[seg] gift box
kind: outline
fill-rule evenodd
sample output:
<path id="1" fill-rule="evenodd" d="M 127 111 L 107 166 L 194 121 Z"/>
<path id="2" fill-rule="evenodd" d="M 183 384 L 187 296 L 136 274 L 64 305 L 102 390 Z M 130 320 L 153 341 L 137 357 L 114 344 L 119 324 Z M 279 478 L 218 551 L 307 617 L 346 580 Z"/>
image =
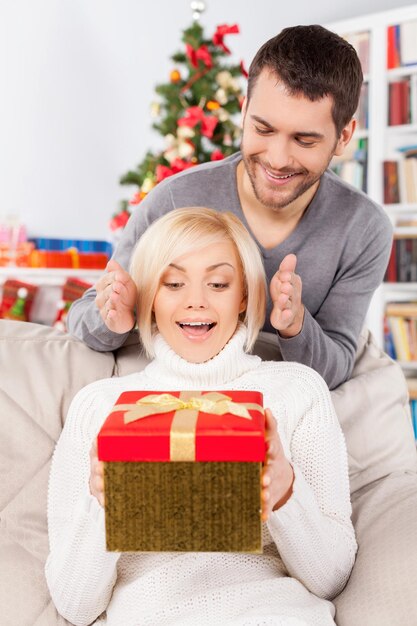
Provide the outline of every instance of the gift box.
<path id="1" fill-rule="evenodd" d="M 106 541 L 107 549 L 113 551 L 212 551 L 261 552 L 261 470 L 265 455 L 264 417 L 261 392 L 233 391 L 210 392 L 202 391 L 172 392 L 130 391 L 122 393 L 98 434 L 98 458 L 104 462 Z"/>

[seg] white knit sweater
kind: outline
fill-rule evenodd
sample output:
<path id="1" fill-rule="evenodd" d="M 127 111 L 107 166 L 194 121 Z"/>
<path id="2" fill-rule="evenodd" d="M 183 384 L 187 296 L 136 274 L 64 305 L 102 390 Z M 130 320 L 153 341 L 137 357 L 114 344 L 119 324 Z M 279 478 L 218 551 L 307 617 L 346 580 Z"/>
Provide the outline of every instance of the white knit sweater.
<path id="1" fill-rule="evenodd" d="M 53 600 L 59 612 L 75 625 L 102 624 L 109 626 L 191 626 L 227 624 L 253 626 L 324 626 L 334 623 L 334 606 L 329 600 L 342 590 L 351 572 L 357 547 L 351 522 L 346 449 L 343 436 L 332 406 L 327 386 L 318 374 L 303 365 L 285 362 L 262 362 L 258 357 L 244 354 L 245 329 L 241 327 L 219 355 L 204 364 L 189 364 L 173 352 L 160 336 L 155 339 L 156 359 L 142 371 L 125 377 L 101 380 L 85 387 L 74 398 L 53 458 L 49 486 L 48 513 L 50 552 L 46 566 L 46 577 Z M 286 454 L 293 464 L 295 475 L 292 497 L 273 514 L 263 528 L 263 555 L 232 553 L 113 553 L 105 551 L 104 511 L 89 492 L 89 451 L 92 441 L 120 393 L 127 390 L 170 390 L 223 389 L 258 390 L 264 394 L 264 406 L 272 409 Z"/>

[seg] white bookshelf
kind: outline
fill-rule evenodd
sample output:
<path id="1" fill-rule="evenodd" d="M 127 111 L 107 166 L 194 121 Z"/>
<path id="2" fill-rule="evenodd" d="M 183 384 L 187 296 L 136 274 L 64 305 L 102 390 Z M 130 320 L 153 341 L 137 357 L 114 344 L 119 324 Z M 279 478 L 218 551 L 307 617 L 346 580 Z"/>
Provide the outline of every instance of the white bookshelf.
<path id="1" fill-rule="evenodd" d="M 417 144 L 417 124 L 410 124 L 394 126 L 388 126 L 388 85 L 390 81 L 417 73 L 417 64 L 393 69 L 387 69 L 387 28 L 392 25 L 417 20 L 417 3 L 410 6 L 372 14 L 328 24 L 328 28 L 349 39 L 349 35 L 365 32 L 369 32 L 369 66 L 366 76 L 368 87 L 368 128 L 366 134 L 361 130 L 357 137 L 368 137 L 367 194 L 382 206 L 384 197 L 383 190 L 383 161 L 392 157 L 398 147 L 408 144 Z M 368 311 L 367 324 L 381 347 L 383 346 L 383 317 L 385 305 L 392 298 L 406 300 L 417 299 L 417 283 L 385 283 L 377 289 Z M 417 216 L 417 204 L 397 205 L 383 205 L 394 225 L 399 214 L 414 212 Z M 403 368 L 417 370 L 417 365 L 406 363 Z"/>

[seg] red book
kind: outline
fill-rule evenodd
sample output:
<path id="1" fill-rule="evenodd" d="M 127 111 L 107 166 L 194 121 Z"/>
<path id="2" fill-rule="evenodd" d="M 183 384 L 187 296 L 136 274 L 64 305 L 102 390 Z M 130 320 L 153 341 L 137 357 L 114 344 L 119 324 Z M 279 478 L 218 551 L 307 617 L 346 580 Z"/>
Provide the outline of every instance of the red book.
<path id="1" fill-rule="evenodd" d="M 389 125 L 400 125 L 409 123 L 410 107 L 410 85 L 409 80 L 405 80 L 389 82 Z"/>
<path id="2" fill-rule="evenodd" d="M 399 203 L 400 199 L 399 191 L 398 168 L 398 161 L 389 161 L 387 160 L 383 162 L 384 186 L 384 204 L 390 204 Z"/>
<path id="3" fill-rule="evenodd" d="M 401 63 L 400 58 L 400 29 L 399 25 L 392 25 L 387 28 L 387 69 L 392 69 L 400 67 Z"/>

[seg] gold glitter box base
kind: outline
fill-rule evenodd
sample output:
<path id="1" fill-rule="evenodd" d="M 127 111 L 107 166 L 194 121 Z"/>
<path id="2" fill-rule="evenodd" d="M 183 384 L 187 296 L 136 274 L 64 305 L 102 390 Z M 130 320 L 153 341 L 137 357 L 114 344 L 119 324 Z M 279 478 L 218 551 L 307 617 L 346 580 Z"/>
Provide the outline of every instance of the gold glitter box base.
<path id="1" fill-rule="evenodd" d="M 219 551 L 262 553 L 260 508 L 261 476 L 262 464 L 258 462 L 105 462 L 105 490 L 106 546 L 109 551 Z"/>

